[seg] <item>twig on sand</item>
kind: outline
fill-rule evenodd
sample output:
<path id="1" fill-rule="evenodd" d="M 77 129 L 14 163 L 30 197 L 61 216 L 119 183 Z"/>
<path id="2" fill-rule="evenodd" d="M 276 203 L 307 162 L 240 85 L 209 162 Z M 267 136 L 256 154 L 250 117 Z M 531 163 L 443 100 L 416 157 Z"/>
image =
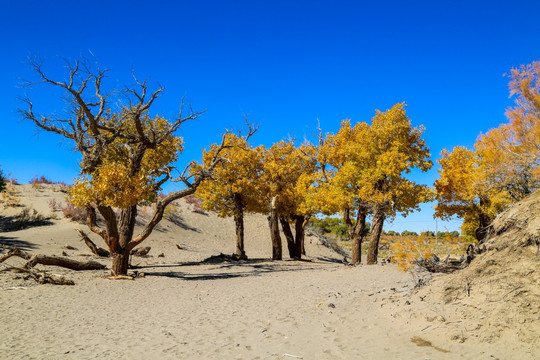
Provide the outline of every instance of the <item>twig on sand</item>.
<path id="1" fill-rule="evenodd" d="M 114 276 L 111 276 L 107 277 L 108 279 L 115 280 L 134 280 L 134 277 L 127 275 L 118 275 Z"/>
<path id="2" fill-rule="evenodd" d="M 299 359 L 303 359 L 303 357 L 299 356 L 286 353 L 284 353 L 283 356 L 295 358 Z"/>
<path id="3" fill-rule="evenodd" d="M 27 288 L 28 287 L 14 286 L 12 287 L 4 288 L 0 288 L 1 291 L 10 290 L 26 290 Z"/>
<path id="4" fill-rule="evenodd" d="M 505 297 L 518 290 L 522 288 L 524 286 L 519 286 L 515 287 L 510 291 L 508 292 L 499 299 L 497 300 L 492 300 L 486 297 L 486 300 L 489 302 L 497 302 L 502 301 L 506 298 Z M 504 300 L 507 301 L 511 301 L 509 300 Z"/>

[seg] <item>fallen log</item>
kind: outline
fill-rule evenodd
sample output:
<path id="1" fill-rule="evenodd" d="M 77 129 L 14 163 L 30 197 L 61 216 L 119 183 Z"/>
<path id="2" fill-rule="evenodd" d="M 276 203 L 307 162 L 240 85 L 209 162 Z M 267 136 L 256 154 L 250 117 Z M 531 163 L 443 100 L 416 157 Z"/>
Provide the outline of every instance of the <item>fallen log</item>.
<path id="1" fill-rule="evenodd" d="M 44 265 L 58 266 L 78 271 L 83 270 L 96 270 L 105 269 L 106 266 L 96 261 L 92 261 L 82 262 L 62 257 L 37 254 L 32 255 L 28 262 L 23 266 L 28 269 L 31 268 L 39 264 Z"/>
<path id="2" fill-rule="evenodd" d="M 110 252 L 104 249 L 97 246 L 81 229 L 77 228 L 74 230 L 78 231 L 82 239 L 85 243 L 95 255 L 97 255 L 101 257 L 108 257 L 110 256 Z"/>
<path id="3" fill-rule="evenodd" d="M 24 266 L 25 269 L 30 269 L 39 264 L 57 266 L 79 271 L 82 270 L 96 270 L 105 269 L 107 266 L 95 261 L 82 262 L 67 258 L 38 254 L 29 254 L 15 247 L 3 246 L 4 249 L 9 249 L 10 251 L 0 259 L 0 264 L 12 256 L 16 256 L 27 260 Z"/>

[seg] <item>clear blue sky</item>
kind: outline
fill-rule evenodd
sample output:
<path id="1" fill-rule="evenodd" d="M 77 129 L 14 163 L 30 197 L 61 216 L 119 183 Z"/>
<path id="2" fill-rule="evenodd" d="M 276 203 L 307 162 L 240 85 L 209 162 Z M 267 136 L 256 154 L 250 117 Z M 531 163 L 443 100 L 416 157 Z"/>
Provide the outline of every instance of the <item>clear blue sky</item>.
<path id="1" fill-rule="evenodd" d="M 131 68 L 140 77 L 166 86 L 165 95 L 156 103 L 153 112 L 174 118 L 179 108 L 179 100 L 184 94 L 197 110 L 208 109 L 201 118 L 183 126 L 181 134 L 185 137 L 186 147 L 180 166 L 201 156 L 201 150 L 217 140 L 222 130 L 241 128 L 244 113 L 261 126 L 252 143 L 268 145 L 290 135 L 300 140 L 315 135 L 318 117 L 325 132 L 337 132 L 341 119 L 350 118 L 353 122 L 370 120 L 376 109 L 385 110 L 397 102 L 406 101 L 408 114 L 415 126 L 422 124 L 426 127 L 425 137 L 435 161 L 442 149 L 457 145 L 472 146 L 478 134 L 505 122 L 504 110 L 513 102 L 508 97 L 508 79 L 503 76 L 509 69 L 540 58 L 540 1 L 231 1 L 0 1 L 1 54 L 0 59 L 0 164 L 5 172 L 26 183 L 35 175 L 68 182 L 78 174 L 78 156 L 70 150 L 72 145 L 44 132 L 38 133 L 31 123 L 21 122 L 16 111 L 23 106 L 16 98 L 28 93 L 43 111 L 62 111 L 65 107 L 54 93 L 20 87 L 21 79 L 35 79 L 27 64 L 28 56 L 41 56 L 46 60 L 45 67 L 52 76 L 62 76 L 59 56 L 74 60 L 82 56 L 97 60 L 101 66 L 111 69 L 109 85 L 120 86 L 131 83 Z M 430 203 L 420 213 L 384 226 L 386 230 L 435 230 Z M 431 185 L 438 175 L 435 167 L 428 174 L 413 174 L 414 180 Z M 456 230 L 460 225 L 458 221 L 443 223 L 439 221 L 439 230 Z"/>

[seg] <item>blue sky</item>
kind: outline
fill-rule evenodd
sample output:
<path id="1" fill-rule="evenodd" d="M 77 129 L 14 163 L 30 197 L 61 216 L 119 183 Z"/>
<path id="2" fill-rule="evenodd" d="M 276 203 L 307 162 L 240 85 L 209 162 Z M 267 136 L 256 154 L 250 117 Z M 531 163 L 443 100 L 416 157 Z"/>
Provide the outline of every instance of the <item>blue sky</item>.
<path id="1" fill-rule="evenodd" d="M 184 96 L 198 110 L 208 109 L 202 118 L 184 125 L 180 134 L 185 137 L 186 147 L 179 166 L 200 158 L 202 149 L 217 141 L 224 130 L 241 128 L 244 114 L 261 127 L 252 144 L 269 145 L 291 135 L 302 141 L 316 134 L 317 118 L 325 132 L 336 132 L 342 119 L 349 118 L 354 122 L 370 120 L 376 109 L 385 110 L 397 102 L 406 102 L 408 114 L 415 126 L 425 125 L 425 138 L 435 161 L 442 149 L 457 145 L 472 146 L 478 135 L 506 121 L 504 110 L 513 103 L 508 96 L 508 78 L 503 76 L 511 68 L 540 59 L 539 1 L 203 1 L 21 1 L 0 1 L 1 54 L 0 59 L 0 164 L 5 174 L 10 173 L 21 182 L 27 182 L 35 175 L 68 182 L 78 174 L 78 157 L 60 137 L 37 131 L 31 123 L 21 121 L 16 110 L 23 106 L 16 98 L 28 94 L 43 111 L 62 111 L 65 107 L 56 94 L 41 88 L 22 88 L 21 79 L 36 80 L 27 63 L 29 55 L 45 58 L 45 68 L 52 76 L 63 77 L 61 57 L 75 59 L 84 56 L 111 70 L 107 84 L 119 87 L 132 84 L 131 69 L 140 77 L 166 86 L 165 95 L 154 105 L 153 112 L 171 118 L 177 115 L 180 97 Z M 426 204 L 421 212 L 385 225 L 386 230 L 435 230 L 431 204 Z M 426 174 L 413 173 L 414 180 L 431 185 L 438 175 L 435 167 Z M 439 230 L 456 230 L 460 221 L 439 222 Z"/>

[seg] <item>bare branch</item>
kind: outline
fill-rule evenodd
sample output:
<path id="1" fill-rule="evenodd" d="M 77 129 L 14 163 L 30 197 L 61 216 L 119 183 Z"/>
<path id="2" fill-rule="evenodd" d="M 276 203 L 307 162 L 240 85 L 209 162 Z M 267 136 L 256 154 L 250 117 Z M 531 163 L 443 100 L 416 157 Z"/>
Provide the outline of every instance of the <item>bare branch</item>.
<path id="1" fill-rule="evenodd" d="M 108 245 L 108 239 L 106 231 L 98 226 L 96 221 L 97 219 L 95 208 L 90 204 L 86 205 L 87 215 L 86 223 L 90 230 L 98 235 L 103 238 L 106 244 Z"/>

